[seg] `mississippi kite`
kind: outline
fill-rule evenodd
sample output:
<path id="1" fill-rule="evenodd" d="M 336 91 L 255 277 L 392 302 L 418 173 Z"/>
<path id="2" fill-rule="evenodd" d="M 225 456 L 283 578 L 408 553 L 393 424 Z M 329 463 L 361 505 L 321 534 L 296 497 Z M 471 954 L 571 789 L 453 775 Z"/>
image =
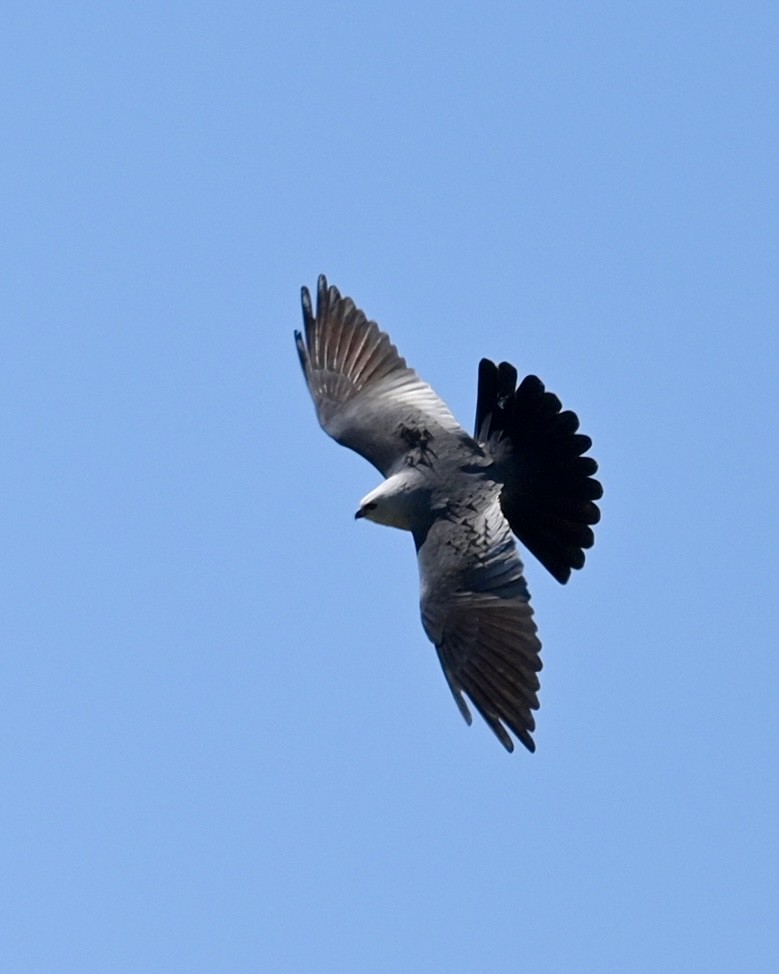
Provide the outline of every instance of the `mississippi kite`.
<path id="1" fill-rule="evenodd" d="M 585 562 L 584 550 L 594 543 L 592 527 L 599 519 L 600 483 L 593 478 L 598 464 L 584 454 L 592 447 L 590 438 L 578 432 L 579 421 L 533 374 L 517 385 L 517 371 L 510 363 L 480 362 L 474 437 L 469 436 L 436 393 L 411 370 L 383 331 L 320 275 L 315 314 L 307 287 L 302 288 L 304 331 L 295 333 L 297 350 L 321 426 L 333 439 L 368 459 L 387 479 L 364 498 L 355 516 L 411 531 L 417 551 L 423 628 L 435 646 L 450 689 L 467 724 L 472 721 L 465 694 L 509 752 L 515 747 L 510 732 L 533 752 L 541 647 L 512 531 L 561 584 Z"/>

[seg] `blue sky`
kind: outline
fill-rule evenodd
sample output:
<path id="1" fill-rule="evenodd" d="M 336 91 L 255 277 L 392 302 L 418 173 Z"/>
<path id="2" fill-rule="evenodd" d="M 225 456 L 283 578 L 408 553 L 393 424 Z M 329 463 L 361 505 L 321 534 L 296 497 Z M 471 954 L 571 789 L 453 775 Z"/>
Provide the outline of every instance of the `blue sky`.
<path id="1" fill-rule="evenodd" d="M 2 337 L 3 535 L 0 742 L 0 966 L 7 971 L 571 972 L 777 971 L 777 425 L 777 9 L 774 4 L 688 3 L 153 4 L 17 3 L 4 12 L 2 76 Z M 541 377 L 580 417 L 601 466 L 603 518 L 586 569 L 562 588 L 529 556 L 523 556 L 545 650 L 536 753 L 507 755 L 481 721 L 465 727 L 420 625 L 414 548 L 408 536 L 352 519 L 358 500 L 378 483 L 374 469 L 320 433 L 293 348 L 300 288 L 321 273 L 356 299 L 470 427 L 479 357 L 504 358 Z"/>

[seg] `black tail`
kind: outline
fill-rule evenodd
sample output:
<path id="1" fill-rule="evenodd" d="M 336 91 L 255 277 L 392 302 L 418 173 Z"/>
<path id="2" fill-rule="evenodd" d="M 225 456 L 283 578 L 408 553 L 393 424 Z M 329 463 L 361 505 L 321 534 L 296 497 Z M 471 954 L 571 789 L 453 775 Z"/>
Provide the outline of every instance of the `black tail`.
<path id="1" fill-rule="evenodd" d="M 514 533 L 559 582 L 566 583 L 573 569 L 580 569 L 585 563 L 584 550 L 593 546 L 594 536 L 591 526 L 599 522 L 601 512 L 594 502 L 602 496 L 602 485 L 592 477 L 599 467 L 594 459 L 583 456 L 592 446 L 589 436 L 578 433 L 579 419 L 573 411 L 563 409 L 560 400 L 534 375 L 527 376 L 516 389 L 517 370 L 507 362 L 498 365 L 484 358 L 479 367 L 475 436 L 494 456 L 504 482 L 501 498 L 501 507 Z"/>

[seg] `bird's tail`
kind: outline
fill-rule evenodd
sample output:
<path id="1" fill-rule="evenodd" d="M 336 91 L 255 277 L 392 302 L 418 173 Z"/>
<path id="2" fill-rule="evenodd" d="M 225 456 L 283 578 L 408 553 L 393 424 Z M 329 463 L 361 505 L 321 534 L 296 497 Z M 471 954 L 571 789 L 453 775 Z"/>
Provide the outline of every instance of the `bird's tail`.
<path id="1" fill-rule="evenodd" d="M 561 401 L 534 375 L 528 375 L 516 388 L 517 372 L 513 365 L 482 359 L 479 368 L 475 437 L 494 457 L 504 484 L 501 499 L 502 510 L 517 537 L 561 583 L 567 582 L 572 569 L 581 569 L 585 560 L 584 549 L 591 548 L 595 540 L 592 528 L 601 518 L 596 502 L 603 494 L 600 482 L 593 477 L 599 466 L 594 459 L 583 455 L 592 447 L 591 438 L 578 432 L 579 420 L 574 412 L 562 409 Z"/>

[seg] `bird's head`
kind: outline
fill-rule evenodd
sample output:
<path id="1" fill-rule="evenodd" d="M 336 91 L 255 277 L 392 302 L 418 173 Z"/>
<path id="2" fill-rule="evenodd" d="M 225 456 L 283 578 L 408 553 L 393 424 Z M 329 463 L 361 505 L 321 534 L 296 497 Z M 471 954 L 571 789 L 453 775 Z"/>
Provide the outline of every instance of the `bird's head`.
<path id="1" fill-rule="evenodd" d="M 390 477 L 362 499 L 360 506 L 355 515 L 355 519 L 364 518 L 385 525 L 412 531 L 424 508 L 424 499 L 421 495 L 421 485 L 419 479 L 408 472 L 404 471 Z"/>

